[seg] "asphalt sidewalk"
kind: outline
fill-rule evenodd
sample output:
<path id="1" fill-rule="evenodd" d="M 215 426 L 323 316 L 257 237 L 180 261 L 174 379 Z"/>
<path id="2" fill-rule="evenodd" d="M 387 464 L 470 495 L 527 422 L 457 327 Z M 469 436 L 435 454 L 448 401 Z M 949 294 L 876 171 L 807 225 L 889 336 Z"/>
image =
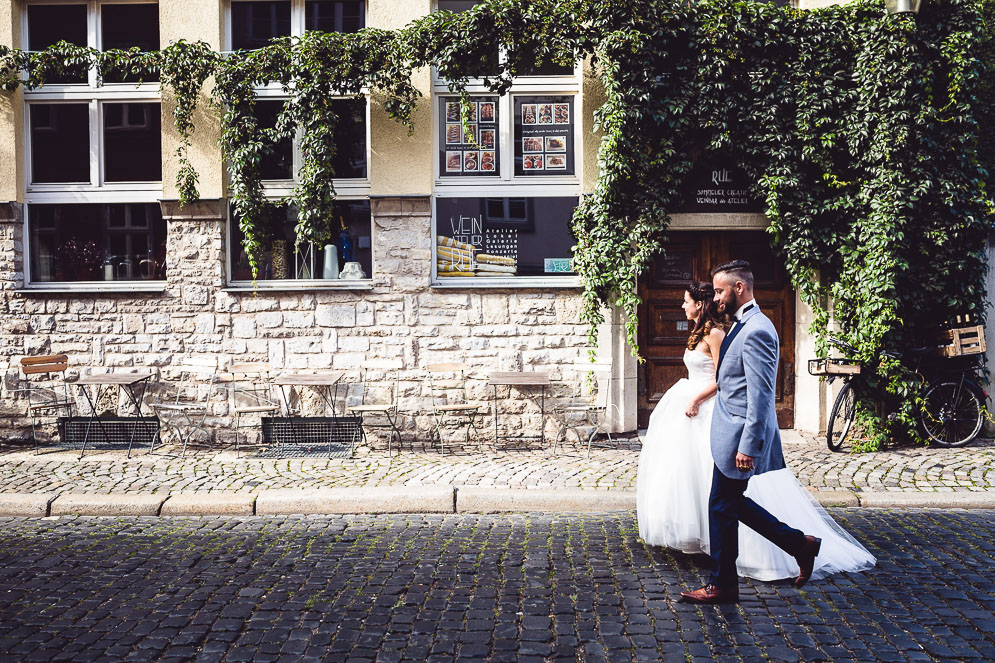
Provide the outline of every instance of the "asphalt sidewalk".
<path id="1" fill-rule="evenodd" d="M 398 513 L 604 512 L 634 509 L 640 438 L 634 437 L 595 447 L 589 459 L 584 448 L 568 444 L 554 455 L 535 447 L 462 449 L 444 456 L 436 451 L 408 448 L 389 458 L 383 449 L 361 448 L 353 458 L 302 457 L 268 458 L 227 450 L 195 449 L 182 458 L 169 446 L 151 456 L 143 448 L 129 458 L 123 450 L 87 452 L 82 459 L 72 450 L 44 450 L 39 455 L 24 447 L 0 446 L 0 516 L 100 515 L 105 516 L 170 516 Z M 816 438 L 785 430 L 784 449 L 788 465 L 824 506 L 895 508 L 958 508 L 995 509 L 995 440 L 981 440 L 964 449 L 903 448 L 858 455 L 832 453 Z"/>

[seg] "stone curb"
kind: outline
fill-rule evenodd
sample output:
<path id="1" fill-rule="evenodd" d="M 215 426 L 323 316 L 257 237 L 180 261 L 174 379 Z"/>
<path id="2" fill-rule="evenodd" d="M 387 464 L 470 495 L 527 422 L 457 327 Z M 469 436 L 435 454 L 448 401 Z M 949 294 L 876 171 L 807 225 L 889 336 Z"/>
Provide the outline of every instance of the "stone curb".
<path id="1" fill-rule="evenodd" d="M 14 516 L 43 517 L 48 516 L 51 503 L 57 498 L 57 494 L 6 493 L 0 493 L 0 516 Z"/>
<path id="2" fill-rule="evenodd" d="M 595 491 L 576 489 L 548 490 L 516 490 L 468 486 L 456 488 L 456 513 L 469 513 L 540 512 L 544 513 L 567 512 L 597 512 L 631 510 L 636 508 L 635 491 Z"/>
<path id="3" fill-rule="evenodd" d="M 255 514 L 255 507 L 256 495 L 251 493 L 223 492 L 219 493 L 189 493 L 171 494 L 162 505 L 160 516 L 188 516 L 251 515 Z"/>
<path id="4" fill-rule="evenodd" d="M 406 513 L 454 513 L 454 488 L 447 486 L 419 486 L 415 487 L 387 487 L 347 488 L 306 491 L 290 489 L 261 491 L 256 499 L 255 514 L 260 515 Z"/>
<path id="5" fill-rule="evenodd" d="M 62 494 L 0 493 L 0 517 L 37 517 L 71 515 L 114 516 L 220 516 L 403 513 L 542 513 L 605 512 L 636 509 L 635 491 L 599 491 L 575 489 L 551 490 L 518 490 L 468 486 L 397 486 L 393 487 L 345 488 L 318 490 L 273 490 L 250 493 L 241 492 L 160 494 L 142 493 L 98 494 L 70 493 Z M 824 491 L 812 490 L 812 495 L 825 507 L 965 509 L 995 509 L 995 492 L 856 492 L 842 490 Z"/>
<path id="6" fill-rule="evenodd" d="M 69 493 L 58 496 L 50 505 L 50 516 L 71 515 L 106 516 L 158 516 L 162 505 L 167 496 L 163 495 L 143 493 L 95 494 L 79 494 Z"/>

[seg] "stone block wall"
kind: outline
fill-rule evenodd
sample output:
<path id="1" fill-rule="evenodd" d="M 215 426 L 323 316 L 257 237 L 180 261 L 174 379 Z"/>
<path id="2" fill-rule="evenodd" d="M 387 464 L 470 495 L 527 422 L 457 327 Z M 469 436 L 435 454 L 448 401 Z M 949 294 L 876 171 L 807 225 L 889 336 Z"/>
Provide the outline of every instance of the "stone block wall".
<path id="1" fill-rule="evenodd" d="M 587 327 L 579 322 L 582 303 L 580 289 L 431 289 L 431 201 L 429 197 L 373 198 L 374 275 L 368 290 L 300 290 L 244 292 L 226 288 L 224 201 L 204 201 L 182 210 L 164 201 L 163 214 L 167 221 L 168 277 L 162 293 L 77 292 L 73 293 L 27 292 L 23 290 L 23 222 L 19 204 L 7 204 L 0 213 L 0 310 L 0 373 L 4 374 L 2 400 L 5 415 L 0 435 L 9 438 L 25 436 L 24 402 L 14 393 L 19 381 L 19 358 L 28 355 L 67 353 L 70 357 L 69 380 L 104 367 L 149 367 L 162 383 L 175 380 L 185 357 L 216 357 L 221 373 L 233 362 L 267 362 L 274 371 L 337 369 L 348 371 L 347 381 L 359 380 L 358 369 L 365 358 L 399 358 L 403 362 L 400 403 L 406 438 L 427 441 L 432 427 L 431 400 L 424 367 L 434 363 L 465 362 L 469 367 L 468 398 L 489 405 L 483 431 L 494 436 L 486 377 L 492 371 L 549 371 L 554 378 L 569 377 L 566 368 L 587 358 Z M 498 391 L 501 426 L 521 435 L 537 435 L 541 424 L 537 397 L 501 386 Z M 218 387 L 208 422 L 217 441 L 230 442 L 233 423 L 226 392 Z M 322 403 L 306 390 L 299 396 L 306 412 L 317 414 Z M 97 408 L 112 409 L 116 395 L 108 392 Z M 547 415 L 547 432 L 555 433 L 558 425 Z"/>

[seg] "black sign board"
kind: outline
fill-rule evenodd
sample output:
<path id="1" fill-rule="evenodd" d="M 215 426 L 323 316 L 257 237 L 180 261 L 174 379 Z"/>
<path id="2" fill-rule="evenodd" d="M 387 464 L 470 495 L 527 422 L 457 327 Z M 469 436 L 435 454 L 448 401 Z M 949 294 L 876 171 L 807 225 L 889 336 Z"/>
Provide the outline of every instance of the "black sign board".
<path id="1" fill-rule="evenodd" d="M 514 198 L 489 197 L 459 198 L 437 197 L 436 202 L 436 249 L 437 273 L 440 278 L 455 277 L 471 277 L 558 276 L 571 274 L 572 247 L 575 243 L 569 229 L 570 219 L 579 200 L 575 197 L 548 197 Z"/>
<path id="2" fill-rule="evenodd" d="M 516 96 L 514 100 L 515 176 L 575 175 L 574 152 L 574 131 L 575 113 L 573 96 Z"/>
<path id="3" fill-rule="evenodd" d="M 723 212 L 746 213 L 763 211 L 762 203 L 751 195 L 749 189 L 751 183 L 745 171 L 734 163 L 721 157 L 714 156 L 698 159 L 685 181 L 684 205 L 676 211 L 690 213 L 708 213 Z"/>

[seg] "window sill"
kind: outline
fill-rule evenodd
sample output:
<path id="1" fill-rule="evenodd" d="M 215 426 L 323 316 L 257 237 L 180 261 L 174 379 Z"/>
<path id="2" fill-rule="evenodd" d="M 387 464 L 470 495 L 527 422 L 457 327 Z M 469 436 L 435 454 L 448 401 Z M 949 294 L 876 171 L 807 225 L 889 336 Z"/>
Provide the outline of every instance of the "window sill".
<path id="1" fill-rule="evenodd" d="M 233 281 L 226 287 L 222 288 L 223 292 L 237 293 L 242 292 L 251 293 L 255 292 L 304 291 L 340 291 L 344 290 L 355 291 L 368 291 L 373 289 L 373 279 L 351 280 L 327 279 L 313 279 L 309 280 L 297 279 L 281 280 L 259 281 L 255 283 L 248 281 Z"/>
<path id="2" fill-rule="evenodd" d="M 14 291 L 20 294 L 32 295 L 55 294 L 92 293 L 163 293 L 167 286 L 166 281 L 147 281 L 134 283 L 122 282 L 63 282 L 48 284 L 30 284 Z"/>
<path id="3" fill-rule="evenodd" d="M 508 278 L 486 277 L 458 277 L 435 279 L 430 286 L 434 289 L 518 289 L 531 288 L 568 289 L 578 289 L 584 286 L 579 276 L 564 276 L 562 277 L 518 277 Z"/>

